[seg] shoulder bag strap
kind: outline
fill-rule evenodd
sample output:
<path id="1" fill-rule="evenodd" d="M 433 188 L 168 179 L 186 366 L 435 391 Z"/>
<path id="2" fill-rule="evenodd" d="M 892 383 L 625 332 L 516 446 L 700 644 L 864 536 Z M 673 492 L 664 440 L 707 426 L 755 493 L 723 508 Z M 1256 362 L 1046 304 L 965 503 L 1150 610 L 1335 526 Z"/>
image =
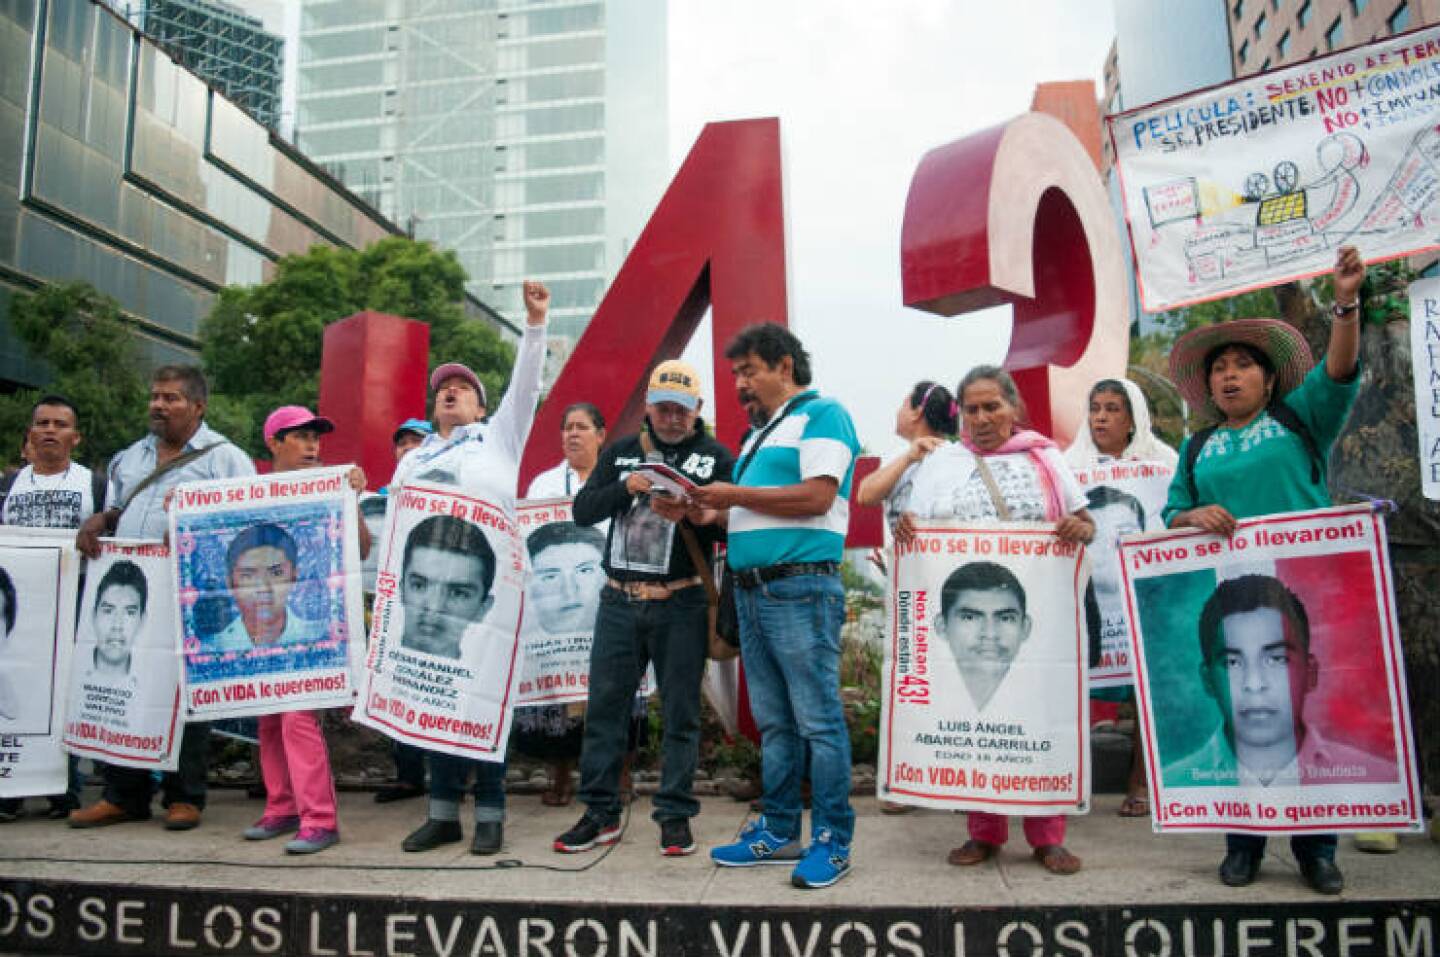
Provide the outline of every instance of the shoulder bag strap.
<path id="1" fill-rule="evenodd" d="M 712 607 L 719 602 L 719 594 L 715 584 L 711 563 L 705 560 L 704 555 L 694 531 L 683 520 L 676 525 L 696 573 L 700 577 L 706 592 L 708 602 Z M 647 429 L 642 427 L 639 437 L 642 453 L 647 456 L 656 449 Z"/>
<path id="2" fill-rule="evenodd" d="M 105 501 L 108 489 L 108 477 L 105 469 L 95 468 L 92 472 L 91 487 L 93 512 L 98 513 L 105 511 Z"/>
<path id="3" fill-rule="evenodd" d="M 183 454 L 159 467 L 143 479 L 130 494 L 126 496 L 124 504 L 118 507 L 119 512 L 123 513 L 136 498 L 139 494 L 169 473 L 202 457 L 226 441 L 222 440 L 200 449 L 193 450 Z"/>
<path id="4" fill-rule="evenodd" d="M 765 441 L 776 427 L 797 408 L 811 400 L 814 395 L 801 395 L 792 400 L 783 411 L 783 412 L 762 429 L 751 446 L 750 452 L 743 461 L 738 463 L 732 474 L 732 482 L 738 484 L 745 471 L 746 471 Z"/>
<path id="5" fill-rule="evenodd" d="M 1003 521 L 1011 521 L 1011 512 L 1000 491 L 991 471 L 983 456 L 976 455 L 975 459 L 977 471 L 986 487 L 999 518 Z"/>

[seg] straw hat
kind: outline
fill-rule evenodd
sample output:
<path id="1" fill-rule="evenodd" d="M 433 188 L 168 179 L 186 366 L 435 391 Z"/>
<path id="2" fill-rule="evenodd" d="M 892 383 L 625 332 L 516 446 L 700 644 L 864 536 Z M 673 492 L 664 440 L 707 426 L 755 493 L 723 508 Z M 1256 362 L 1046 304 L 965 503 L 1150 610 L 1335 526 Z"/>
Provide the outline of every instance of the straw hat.
<path id="1" fill-rule="evenodd" d="M 1269 357 L 1276 373 L 1275 394 L 1280 397 L 1298 386 L 1315 364 L 1307 342 L 1296 328 L 1280 320 L 1263 318 L 1233 320 L 1199 328 L 1187 333 L 1176 342 L 1169 357 L 1171 379 L 1187 402 L 1194 407 L 1204 406 L 1210 399 L 1205 363 L 1206 356 L 1217 347 L 1242 343 L 1256 347 Z"/>

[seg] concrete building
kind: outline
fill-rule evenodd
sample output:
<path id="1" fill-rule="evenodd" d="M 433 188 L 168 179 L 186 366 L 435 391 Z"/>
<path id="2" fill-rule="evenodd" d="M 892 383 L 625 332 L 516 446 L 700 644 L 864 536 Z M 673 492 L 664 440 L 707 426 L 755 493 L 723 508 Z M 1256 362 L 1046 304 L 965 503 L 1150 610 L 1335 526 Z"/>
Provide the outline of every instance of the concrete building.
<path id="1" fill-rule="evenodd" d="M 275 259 L 318 243 L 359 248 L 400 230 L 111 10 L 92 0 L 26 0 L 0 4 L 0 141 L 13 147 L 0 153 L 0 386 L 41 384 L 45 375 L 25 353 L 5 319 L 12 294 L 48 282 L 85 280 L 112 297 L 136 320 L 143 356 L 150 362 L 193 361 L 198 350 L 197 328 L 222 285 L 259 283 L 271 275 Z M 472 313 L 486 315 L 479 302 L 471 302 Z"/>
<path id="2" fill-rule="evenodd" d="M 667 182 L 666 16 L 663 0 L 561 0 L 537 4 L 508 0 L 302 0 L 296 140 L 303 150 L 413 234 L 456 251 L 470 278 L 470 289 L 517 321 L 523 312 L 519 285 L 524 278 L 540 278 L 552 289 L 552 330 L 558 338 L 577 339 Z"/>
<path id="3" fill-rule="evenodd" d="M 1318 56 L 1330 51 L 1361 44 L 1440 21 L 1440 0 L 1213 0 L 1226 5 L 1235 76 L 1244 76 Z"/>

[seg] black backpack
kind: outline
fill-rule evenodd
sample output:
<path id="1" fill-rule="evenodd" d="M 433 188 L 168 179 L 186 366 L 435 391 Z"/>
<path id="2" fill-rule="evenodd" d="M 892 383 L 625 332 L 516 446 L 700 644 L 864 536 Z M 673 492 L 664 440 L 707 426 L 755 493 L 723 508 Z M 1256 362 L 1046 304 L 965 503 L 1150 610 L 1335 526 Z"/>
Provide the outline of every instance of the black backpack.
<path id="1" fill-rule="evenodd" d="M 1282 401 L 1272 401 L 1265 409 L 1278 423 L 1299 437 L 1310 458 L 1312 483 L 1318 485 L 1322 483 L 1322 460 L 1317 441 L 1309 428 L 1292 409 Z M 1199 498 L 1194 469 L 1204 445 L 1217 429 L 1219 425 L 1212 425 L 1193 433 L 1186 449 L 1185 467 L 1189 495 L 1192 502 L 1198 502 Z"/>

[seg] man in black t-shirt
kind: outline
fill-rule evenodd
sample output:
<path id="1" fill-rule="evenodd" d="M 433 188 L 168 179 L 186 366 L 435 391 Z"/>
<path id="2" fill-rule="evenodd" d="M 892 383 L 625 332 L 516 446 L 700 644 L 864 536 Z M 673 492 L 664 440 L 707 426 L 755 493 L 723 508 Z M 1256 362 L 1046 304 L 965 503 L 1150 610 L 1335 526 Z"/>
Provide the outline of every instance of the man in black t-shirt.
<path id="1" fill-rule="evenodd" d="M 700 810 L 692 789 L 698 756 L 700 696 L 707 653 L 708 603 L 700 576 L 713 574 L 709 567 L 697 567 L 684 536 L 692 536 L 705 563 L 724 534 L 713 510 L 702 510 L 680 496 L 662 493 L 639 468 L 646 462 L 664 464 L 699 485 L 730 479 L 734 456 L 707 433 L 699 416 L 701 403 L 698 375 L 690 365 L 674 360 L 662 363 L 653 371 L 647 394 L 646 421 L 641 433 L 622 439 L 603 452 L 592 475 L 575 499 L 572 517 L 581 526 L 611 521 L 602 565 L 609 581 L 601 593 L 592 646 L 579 797 L 588 808 L 578 823 L 554 842 L 556 852 L 577 852 L 618 841 L 621 804 L 619 785 L 633 699 L 648 664 L 654 662 L 663 707 L 662 776 L 652 815 L 661 827 L 661 854 L 676 856 L 692 853 L 695 847 L 688 822 Z"/>

